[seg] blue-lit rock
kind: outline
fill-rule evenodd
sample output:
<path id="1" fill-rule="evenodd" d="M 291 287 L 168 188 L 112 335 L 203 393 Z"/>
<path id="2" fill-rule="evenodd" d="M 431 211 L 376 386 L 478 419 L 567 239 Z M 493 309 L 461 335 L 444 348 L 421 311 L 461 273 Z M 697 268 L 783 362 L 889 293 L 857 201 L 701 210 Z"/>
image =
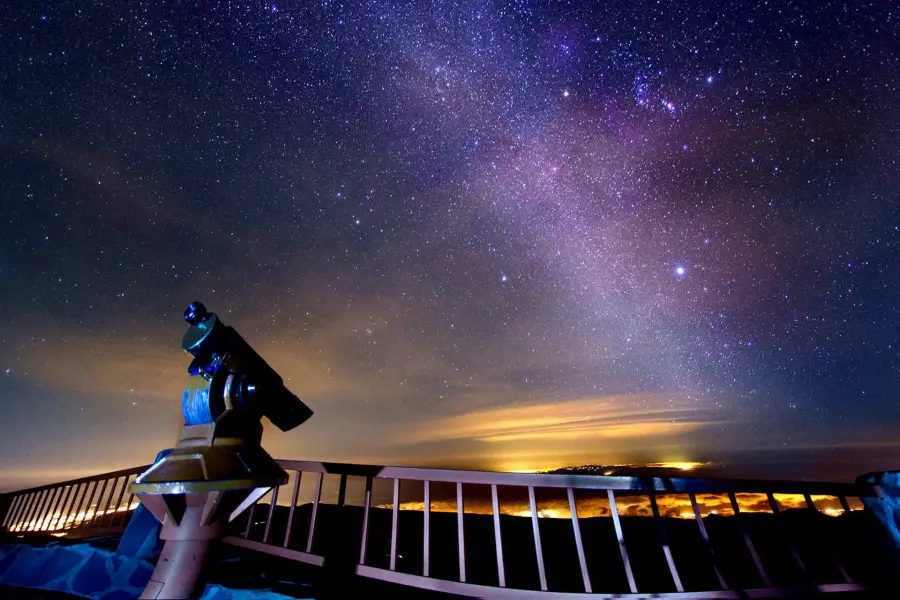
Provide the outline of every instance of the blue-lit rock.
<path id="1" fill-rule="evenodd" d="M 153 570 L 150 564 L 142 563 L 135 566 L 135 567 L 129 578 L 128 583 L 133 586 L 143 588 L 149 580 Z"/>
<path id="2" fill-rule="evenodd" d="M 68 581 L 62 578 L 67 574 L 75 572 L 80 565 L 85 562 L 85 555 L 76 548 L 62 547 L 56 548 L 47 548 L 53 552 L 48 552 L 48 558 L 41 574 L 41 579 L 50 582 L 57 580 L 62 581 L 65 587 L 56 589 L 65 589 L 68 585 Z"/>
<path id="3" fill-rule="evenodd" d="M 99 600 L 109 597 L 135 598 L 141 593 L 152 572 L 152 565 L 140 560 L 116 555 L 108 551 L 92 547 L 86 543 L 68 546 L 33 547 L 22 545 L 0 547 L 0 583 L 32 588 L 61 591 Z"/>
<path id="4" fill-rule="evenodd" d="M 79 594 L 94 597 L 99 593 L 108 591 L 112 582 L 112 580 L 107 571 L 107 562 L 110 557 L 98 553 L 91 555 L 72 580 L 72 591 Z"/>
<path id="5" fill-rule="evenodd" d="M 886 530 L 896 548 L 900 550 L 900 472 L 886 472 L 863 475 L 857 481 L 871 486 L 880 492 L 878 497 L 864 497 L 863 501 L 866 509 L 876 516 Z"/>
<path id="6" fill-rule="evenodd" d="M 14 561 L 9 566 L 3 575 L 2 583 L 10 585 L 31 586 L 34 581 L 38 580 L 50 555 L 44 549 L 36 548 L 25 548 L 17 553 Z"/>
<path id="7" fill-rule="evenodd" d="M 17 555 L 24 547 L 17 545 L 9 545 L 7 546 L 0 546 L 0 581 L 2 581 L 3 574 L 7 572 L 9 568 L 15 560 Z"/>

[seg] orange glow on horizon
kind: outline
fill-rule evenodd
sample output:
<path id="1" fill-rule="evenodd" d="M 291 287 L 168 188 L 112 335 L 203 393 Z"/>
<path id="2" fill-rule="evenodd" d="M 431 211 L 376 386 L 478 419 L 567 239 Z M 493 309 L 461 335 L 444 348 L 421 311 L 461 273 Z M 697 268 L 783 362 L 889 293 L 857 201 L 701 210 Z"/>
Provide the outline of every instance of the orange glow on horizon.
<path id="1" fill-rule="evenodd" d="M 656 496 L 660 516 L 683 519 L 695 519 L 694 512 L 688 494 L 661 494 Z M 617 513 L 623 517 L 651 517 L 653 513 L 649 496 L 638 494 L 620 495 L 616 494 Z M 703 517 L 714 515 L 726 517 L 735 515 L 728 495 L 697 493 L 695 497 L 699 514 Z M 576 508 L 579 518 L 610 517 L 610 508 L 608 500 L 604 494 L 576 498 Z M 773 513 L 765 493 L 736 493 L 738 507 L 742 513 Z M 538 518 L 571 519 L 571 514 L 567 499 L 542 500 L 537 503 Z M 812 496 L 814 508 L 825 515 L 835 517 L 845 512 L 837 496 Z M 515 501 L 500 501 L 500 514 L 513 516 L 530 517 L 532 513 L 528 501 L 523 499 Z M 808 508 L 803 494 L 773 494 L 779 510 Z M 486 498 L 465 498 L 463 511 L 468 514 L 493 514 L 491 500 Z M 432 500 L 430 510 L 435 512 L 457 513 L 456 499 Z M 424 501 L 408 501 L 400 503 L 399 510 L 424 511 Z M 862 510 L 861 501 L 851 502 L 847 499 L 852 511 Z M 375 508 L 392 509 L 392 504 L 379 504 Z"/>

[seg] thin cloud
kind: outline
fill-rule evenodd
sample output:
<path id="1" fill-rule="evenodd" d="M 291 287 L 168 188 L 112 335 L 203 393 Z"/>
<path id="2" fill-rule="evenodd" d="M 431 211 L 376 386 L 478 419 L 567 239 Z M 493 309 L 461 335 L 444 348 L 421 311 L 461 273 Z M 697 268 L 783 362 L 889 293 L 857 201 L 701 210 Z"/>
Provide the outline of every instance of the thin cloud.
<path id="1" fill-rule="evenodd" d="M 404 438 L 407 443 L 437 442 L 455 440 L 468 440 L 491 443 L 499 443 L 528 440 L 545 441 L 580 439 L 617 439 L 680 435 L 714 424 L 703 411 L 679 404 L 666 395 L 642 394 L 597 398 L 585 398 L 559 402 L 547 402 L 524 406 L 513 406 L 475 411 L 461 415 L 439 418 L 423 423 Z"/>

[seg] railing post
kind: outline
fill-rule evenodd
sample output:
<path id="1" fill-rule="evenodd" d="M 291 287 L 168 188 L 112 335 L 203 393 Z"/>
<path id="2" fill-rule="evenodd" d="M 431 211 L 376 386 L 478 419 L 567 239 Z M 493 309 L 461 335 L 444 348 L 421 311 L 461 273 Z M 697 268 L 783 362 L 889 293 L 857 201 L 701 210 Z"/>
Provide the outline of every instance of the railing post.
<path id="1" fill-rule="evenodd" d="M 849 504 L 845 495 L 840 495 L 839 498 L 842 508 L 845 514 L 847 514 L 851 512 L 851 510 Z"/>
<path id="2" fill-rule="evenodd" d="M 573 528 L 573 533 L 576 545 L 576 549 L 579 561 L 579 564 L 582 576 L 585 593 L 592 593 L 592 588 L 587 568 L 584 550 L 581 535 L 579 519 L 573 490 L 570 486 L 567 490 L 567 496 Z"/>
<path id="3" fill-rule="evenodd" d="M 67 529 L 71 523 L 70 518 L 71 513 L 77 501 L 83 485 L 84 484 L 81 483 L 71 486 L 72 490 L 71 498 L 69 498 L 60 519 L 62 522 L 61 529 Z"/>
<path id="4" fill-rule="evenodd" d="M 74 527 L 79 527 L 79 525 L 84 525 L 84 522 L 87 516 L 87 512 L 94 495 L 96 493 L 97 483 L 94 479 L 87 484 L 86 490 L 75 516 Z M 78 517 L 79 513 L 83 513 L 80 522 Z"/>
<path id="5" fill-rule="evenodd" d="M 400 479 L 394 479 L 393 492 L 392 517 L 390 551 L 390 560 L 389 567 L 391 571 L 396 570 L 397 543 L 398 533 L 399 499 L 400 483 Z"/>
<path id="6" fill-rule="evenodd" d="M 689 496 L 691 503 L 693 512 L 702 538 L 708 549 L 712 566 L 720 586 L 723 589 L 727 589 L 728 586 L 719 566 L 719 561 L 709 537 L 694 493 L 690 493 Z"/>
<path id="7" fill-rule="evenodd" d="M 123 524 L 127 523 L 130 516 L 131 508 L 134 498 L 134 494 L 129 492 L 128 498 L 121 516 L 118 520 L 119 523 Z M 128 486 L 126 479 L 126 490 Z M 128 479 L 131 479 L 130 475 Z"/>
<path id="8" fill-rule="evenodd" d="M 3 525 L 8 531 L 12 531 L 17 519 L 17 515 L 20 511 L 25 497 L 21 494 L 17 494 L 13 496 L 11 494 L 11 505 L 8 511 Z"/>
<path id="9" fill-rule="evenodd" d="M 94 510 L 89 521 L 87 521 L 82 525 L 88 525 L 92 526 L 95 525 L 97 517 L 100 512 L 100 507 L 110 479 L 104 479 L 100 487 L 100 491 L 96 498 L 96 502 Z"/>
<path id="10" fill-rule="evenodd" d="M 42 524 L 45 518 L 48 507 L 56 490 L 55 488 L 50 488 L 45 491 L 43 499 L 34 518 L 33 522 L 32 531 L 39 531 Z"/>
<path id="11" fill-rule="evenodd" d="M 33 516 L 40 501 L 42 496 L 42 492 L 34 492 L 31 496 L 28 507 L 25 512 L 18 528 L 17 531 L 22 532 L 28 530 Z"/>
<path id="12" fill-rule="evenodd" d="M 430 522 L 431 502 L 430 491 L 431 493 L 430 481 L 424 481 L 424 488 L 423 527 L 423 576 L 429 577 L 430 569 Z"/>
<path id="13" fill-rule="evenodd" d="M 32 498 L 32 494 L 27 493 L 19 496 L 20 501 L 15 514 L 13 522 L 10 526 L 10 531 L 17 531 L 20 527 L 23 519 L 27 511 Z"/>
<path id="14" fill-rule="evenodd" d="M 497 484 L 492 484 L 491 488 L 492 496 L 492 507 L 494 531 L 496 559 L 497 565 L 499 587 L 506 587 L 505 572 L 500 522 L 500 513 Z"/>
<path id="15" fill-rule="evenodd" d="M 118 520 L 123 498 L 127 489 L 130 476 L 126 475 L 124 478 L 123 484 L 116 501 L 115 508 L 107 524 L 111 527 L 115 526 L 115 525 Z"/>
<path id="16" fill-rule="evenodd" d="M 28 494 L 21 513 L 17 517 L 17 523 L 15 531 L 19 532 L 23 531 L 27 524 L 29 516 L 33 509 L 33 506 L 37 498 L 37 492 Z"/>
<path id="17" fill-rule="evenodd" d="M 291 501 L 283 545 L 286 549 L 288 547 L 292 530 L 294 514 L 298 498 L 302 473 L 301 471 L 295 471 L 295 480 L 292 492 Z"/>
<path id="18" fill-rule="evenodd" d="M 547 582 L 544 564 L 537 509 L 534 488 L 533 486 L 529 486 L 528 489 L 532 523 L 533 535 L 539 577 L 540 587 L 542 591 L 547 591 Z"/>
<path id="19" fill-rule="evenodd" d="M 345 507 L 346 497 L 347 482 L 348 478 L 346 473 L 342 473 L 340 476 L 339 487 L 339 492 L 337 504 L 338 507 Z"/>
<path id="20" fill-rule="evenodd" d="M 126 475 L 122 488 L 119 492 L 119 496 L 116 500 L 116 509 L 113 513 L 112 518 L 109 523 L 110 527 L 123 523 L 128 520 L 128 510 L 131 505 L 131 500 L 134 496 L 134 494 L 129 494 L 124 506 L 122 505 L 122 501 L 125 497 L 125 492 L 127 492 L 131 481 L 131 475 Z"/>
<path id="21" fill-rule="evenodd" d="M 649 496 L 652 512 L 658 527 L 659 538 L 669 570 L 677 591 L 682 593 L 684 589 L 678 573 L 670 547 L 668 543 L 666 534 L 659 510 L 657 501 L 653 490 L 650 490 Z"/>
<path id="22" fill-rule="evenodd" d="M 457 481 L 457 522 L 458 544 L 459 572 L 459 580 L 464 583 L 466 579 L 465 548 L 464 523 L 464 511 L 463 484 Z"/>
<path id="23" fill-rule="evenodd" d="M 48 529 L 48 526 L 52 519 L 56 506 L 61 498 L 65 486 L 59 486 L 53 490 L 53 493 L 49 502 L 46 507 L 44 515 L 38 525 L 40 530 Z"/>
<path id="24" fill-rule="evenodd" d="M 369 521 L 371 509 L 371 501 L 373 484 L 373 480 L 371 476 L 367 476 L 366 479 L 364 501 L 364 508 L 360 552 L 359 565 L 365 565 L 367 549 L 368 533 Z"/>
<path id="25" fill-rule="evenodd" d="M 628 555 L 624 539 L 623 531 L 617 510 L 617 506 L 613 490 L 609 489 L 607 491 L 611 514 L 623 564 L 629 586 L 630 592 L 635 595 L 638 592 Z"/>
<path id="26" fill-rule="evenodd" d="M 52 517 L 55 504 L 59 501 L 65 486 L 60 486 L 54 488 L 45 506 L 42 511 L 42 516 L 38 523 L 38 529 L 42 531 L 46 529 L 49 522 Z"/>
<path id="27" fill-rule="evenodd" d="M 243 539 L 249 539 L 249 535 L 253 522 L 254 513 L 256 508 L 257 502 L 253 502 L 248 508 L 246 512 L 248 516 L 247 521 L 243 535 Z"/>
<path id="28" fill-rule="evenodd" d="M 832 547 L 830 548 L 832 557 L 835 565 L 843 578 L 845 583 L 850 583 L 852 580 L 839 557 Z M 816 514 L 820 514 L 813 501 L 810 494 L 806 493 L 804 496 L 808 509 L 815 512 Z"/>
<path id="29" fill-rule="evenodd" d="M 45 500 L 46 490 L 35 493 L 35 501 L 29 514 L 23 530 L 26 531 L 32 531 L 34 527 L 34 523 L 38 515 L 41 506 Z"/>
<path id="30" fill-rule="evenodd" d="M 60 529 L 60 524 L 63 519 L 64 511 L 75 486 L 69 485 L 65 487 L 65 492 L 57 506 L 55 511 L 55 518 L 51 519 L 50 528 L 52 530 Z"/>
<path id="31" fill-rule="evenodd" d="M 759 574 L 766 588 L 767 587 L 772 587 L 771 581 L 756 550 L 748 530 L 744 521 L 734 492 L 728 492 L 728 496 L 732 505 L 734 517 L 737 521 L 746 545 Z"/>
<path id="32" fill-rule="evenodd" d="M 263 543 L 268 543 L 269 534 L 270 534 L 271 523 L 277 503 L 279 487 L 277 485 L 272 488 L 268 513 L 263 536 Z"/>
<path id="33" fill-rule="evenodd" d="M 801 572 L 805 579 L 809 580 L 809 575 L 806 567 L 798 551 L 794 542 L 792 533 L 790 532 L 785 524 L 781 522 L 780 509 L 773 493 L 769 492 L 767 495 L 767 499 L 773 512 L 773 516 L 779 524 L 782 532 L 785 537 L 788 548 L 794 560 L 797 564 Z"/>
<path id="34" fill-rule="evenodd" d="M 118 483 L 121 478 L 117 476 L 113 481 L 112 485 L 109 491 L 107 502 L 100 520 L 99 525 L 103 526 L 103 523 L 108 522 L 109 518 L 109 513 L 113 498 L 115 494 Z"/>
<path id="35" fill-rule="evenodd" d="M 322 485 L 324 476 L 320 471 L 317 475 L 317 479 L 314 499 L 306 548 L 306 553 L 311 553 L 313 544 L 318 510 L 320 502 Z"/>
<path id="36" fill-rule="evenodd" d="M 19 513 L 16 517 L 16 523 L 13 531 L 21 532 L 26 522 L 27 524 L 27 518 L 35 499 L 36 493 L 29 493 L 23 498 L 22 507 Z"/>

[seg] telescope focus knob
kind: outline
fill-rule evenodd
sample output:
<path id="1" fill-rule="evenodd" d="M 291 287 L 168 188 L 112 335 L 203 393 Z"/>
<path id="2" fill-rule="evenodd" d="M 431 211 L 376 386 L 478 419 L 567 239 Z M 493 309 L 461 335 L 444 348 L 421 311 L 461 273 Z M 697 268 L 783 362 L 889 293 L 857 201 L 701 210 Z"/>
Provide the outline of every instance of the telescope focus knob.
<path id="1" fill-rule="evenodd" d="M 204 304 L 198 301 L 194 301 L 186 309 L 184 313 L 184 320 L 192 326 L 196 326 L 203 322 L 208 318 L 210 314 L 207 310 Z"/>

